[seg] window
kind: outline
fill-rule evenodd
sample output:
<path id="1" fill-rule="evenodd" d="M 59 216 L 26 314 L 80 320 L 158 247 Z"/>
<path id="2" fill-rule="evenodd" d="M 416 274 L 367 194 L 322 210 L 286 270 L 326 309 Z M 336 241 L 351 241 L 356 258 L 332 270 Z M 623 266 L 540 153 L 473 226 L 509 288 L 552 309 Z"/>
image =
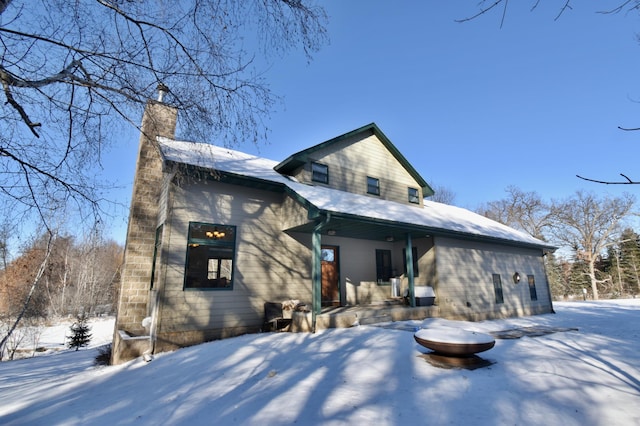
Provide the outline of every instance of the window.
<path id="1" fill-rule="evenodd" d="M 417 248 L 412 246 L 413 273 L 414 277 L 419 277 L 418 260 Z M 406 249 L 407 248 L 403 249 L 403 263 L 404 273 L 406 276 L 407 272 L 406 253 Z"/>
<path id="2" fill-rule="evenodd" d="M 153 256 L 151 276 L 150 289 L 152 289 L 156 286 L 158 278 L 158 274 L 160 265 L 160 249 L 162 241 L 162 236 L 163 224 L 156 229 L 155 239 L 155 243 Z"/>
<path id="3" fill-rule="evenodd" d="M 420 203 L 419 196 L 419 190 L 415 188 L 408 188 L 408 201 L 411 203 L 418 204 Z"/>
<path id="4" fill-rule="evenodd" d="M 504 303 L 502 286 L 500 274 L 493 274 L 493 282 L 495 294 L 495 302 L 498 304 Z"/>
<path id="5" fill-rule="evenodd" d="M 312 181 L 321 183 L 328 184 L 328 167 L 329 166 L 313 162 L 311 163 L 312 171 Z"/>
<path id="6" fill-rule="evenodd" d="M 380 192 L 379 179 L 371 177 L 367 177 L 367 193 L 369 194 L 376 195 L 380 195 Z"/>
<path id="7" fill-rule="evenodd" d="M 376 264 L 377 284 L 390 283 L 390 278 L 392 277 L 391 250 L 384 250 L 376 249 Z"/>
<path id="8" fill-rule="evenodd" d="M 335 248 L 322 248 L 321 251 L 321 261 L 328 262 L 334 262 L 335 260 Z"/>
<path id="9" fill-rule="evenodd" d="M 528 282 L 530 295 L 530 299 L 533 301 L 537 301 L 537 293 L 535 285 L 535 279 L 533 275 L 528 275 Z"/>
<path id="10" fill-rule="evenodd" d="M 232 289 L 233 269 L 235 254 L 235 238 L 236 230 L 235 226 L 219 225 L 190 222 L 189 229 L 185 280 L 185 289 Z"/>

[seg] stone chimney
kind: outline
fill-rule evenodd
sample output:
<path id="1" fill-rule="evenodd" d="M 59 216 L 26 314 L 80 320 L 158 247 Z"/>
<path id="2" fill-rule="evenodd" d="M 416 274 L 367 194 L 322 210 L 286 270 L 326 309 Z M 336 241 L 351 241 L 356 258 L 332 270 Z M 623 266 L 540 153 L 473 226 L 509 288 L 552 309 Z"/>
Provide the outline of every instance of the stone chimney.
<path id="1" fill-rule="evenodd" d="M 163 103 L 163 99 L 168 90 L 162 83 L 158 88 L 159 92 L 158 101 L 152 100 L 147 102 L 142 121 L 138 155 L 134 180 L 127 233 L 114 338 L 112 363 L 127 361 L 119 358 L 117 352 L 121 351 L 118 335 L 120 330 L 131 336 L 142 335 L 146 333 L 141 321 L 148 316 L 152 267 L 156 229 L 158 224 L 159 201 L 161 190 L 163 165 L 156 138 L 160 136 L 174 138 L 177 118 L 177 109 Z"/>

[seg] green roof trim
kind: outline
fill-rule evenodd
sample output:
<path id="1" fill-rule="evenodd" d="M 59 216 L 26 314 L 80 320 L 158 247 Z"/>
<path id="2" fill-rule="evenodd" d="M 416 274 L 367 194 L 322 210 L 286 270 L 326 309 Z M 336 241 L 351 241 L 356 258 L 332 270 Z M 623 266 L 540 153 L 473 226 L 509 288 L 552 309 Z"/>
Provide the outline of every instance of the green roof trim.
<path id="1" fill-rule="evenodd" d="M 434 194 L 433 190 L 426 181 L 416 170 L 374 122 L 359 128 L 293 154 L 276 166 L 274 170 L 282 174 L 288 174 L 297 168 L 308 162 L 310 154 L 362 133 L 372 132 L 398 161 L 410 175 L 414 178 L 421 188 L 423 192 L 423 197 L 427 197 Z"/>
<path id="2" fill-rule="evenodd" d="M 333 222 L 343 220 L 355 222 L 361 224 L 361 231 L 371 235 L 382 232 L 382 235 L 388 235 L 391 229 L 401 234 L 411 233 L 416 237 L 427 234 L 461 239 L 469 241 L 479 241 L 504 244 L 516 247 L 535 248 L 551 251 L 555 251 L 556 247 L 546 243 L 538 244 L 498 238 L 486 235 L 481 235 L 396 221 L 392 221 L 356 215 L 348 213 L 327 210 L 319 208 L 284 184 L 269 181 L 244 175 L 218 170 L 215 175 L 206 172 L 211 169 L 205 169 L 195 166 L 183 164 L 182 170 L 189 174 L 194 174 L 199 177 L 213 181 L 250 187 L 256 189 L 278 192 L 283 192 L 307 210 L 307 218 L 311 221 L 292 229 L 302 232 L 311 232 L 317 220 L 322 217 L 330 216 Z M 168 163 L 178 164 L 170 160 Z"/>

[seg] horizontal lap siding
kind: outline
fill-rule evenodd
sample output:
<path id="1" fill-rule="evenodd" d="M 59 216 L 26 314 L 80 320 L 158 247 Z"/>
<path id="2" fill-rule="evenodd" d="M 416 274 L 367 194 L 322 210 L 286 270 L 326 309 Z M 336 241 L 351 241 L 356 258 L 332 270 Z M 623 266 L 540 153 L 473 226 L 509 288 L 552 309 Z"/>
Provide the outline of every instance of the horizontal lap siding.
<path id="1" fill-rule="evenodd" d="M 290 197 L 286 197 L 282 205 L 281 213 L 282 227 L 285 230 L 309 223 L 308 215 L 308 211 L 304 208 L 296 201 Z"/>
<path id="2" fill-rule="evenodd" d="M 264 302 L 296 299 L 311 302 L 310 273 L 310 254 L 308 242 L 296 239 L 282 232 L 282 210 L 283 194 L 214 182 L 200 182 L 174 186 L 172 200 L 172 215 L 167 219 L 171 229 L 170 235 L 163 248 L 166 254 L 164 280 L 160 294 L 162 310 L 160 314 L 159 337 L 170 340 L 183 339 L 176 335 L 169 338 L 173 333 L 185 332 L 191 338 L 198 339 L 205 335 L 213 336 L 225 329 L 238 332 L 257 331 L 262 324 Z M 188 225 L 190 221 L 236 226 L 236 255 L 234 265 L 233 290 L 183 290 L 188 233 Z"/>
<path id="3" fill-rule="evenodd" d="M 392 269 L 396 271 L 397 275 L 404 278 L 402 282 L 403 289 L 408 287 L 408 280 L 403 277 L 403 250 L 407 245 L 402 242 L 391 242 L 343 238 L 339 237 L 322 236 L 322 245 L 333 245 L 339 247 L 340 274 L 340 288 L 343 301 L 349 304 L 367 304 L 381 301 L 389 298 L 391 294 L 391 289 L 389 285 L 377 285 L 376 280 L 376 250 L 390 250 L 392 254 Z M 412 240 L 412 246 L 418 249 L 419 276 L 415 278 L 414 285 L 433 285 L 435 281 L 435 269 L 431 237 Z"/>
<path id="4" fill-rule="evenodd" d="M 417 248 L 418 264 L 418 275 L 414 277 L 414 285 L 419 286 L 436 286 L 435 263 L 433 244 L 433 238 L 428 237 L 424 238 L 412 238 L 412 247 Z M 403 288 L 408 288 L 408 279 L 404 273 L 404 266 L 403 251 L 406 247 L 406 242 L 398 242 L 394 244 L 394 267 L 402 279 Z"/>
<path id="5" fill-rule="evenodd" d="M 311 160 L 327 165 L 329 169 L 329 187 L 357 194 L 367 194 L 367 176 L 379 179 L 380 185 L 380 194 L 377 198 L 385 199 L 408 204 L 408 186 L 419 190 L 419 199 L 422 203 L 422 189 L 407 171 L 388 150 L 374 134 L 364 138 L 360 135 L 335 144 L 324 150 L 320 150 L 311 154 Z M 308 162 L 299 178 L 306 182 L 311 182 L 311 165 Z"/>
<path id="6" fill-rule="evenodd" d="M 376 262 L 375 249 L 392 249 L 392 243 L 378 242 L 368 240 L 350 239 L 338 237 L 322 236 L 322 245 L 334 245 L 339 247 L 340 277 L 340 291 L 342 300 L 348 304 L 367 303 L 371 302 L 370 287 L 375 286 L 376 276 Z"/>
<path id="7" fill-rule="evenodd" d="M 543 259 L 539 250 L 494 245 L 443 238 L 435 238 L 438 281 L 437 291 L 438 303 L 444 315 L 466 317 L 470 319 L 479 319 L 551 312 L 548 284 Z M 493 281 L 493 274 L 501 274 L 504 303 L 500 304 L 496 303 Z M 537 301 L 531 301 L 530 296 L 527 275 L 533 275 L 536 281 Z M 519 272 L 521 279 L 520 283 L 514 284 L 512 277 L 515 272 Z"/>

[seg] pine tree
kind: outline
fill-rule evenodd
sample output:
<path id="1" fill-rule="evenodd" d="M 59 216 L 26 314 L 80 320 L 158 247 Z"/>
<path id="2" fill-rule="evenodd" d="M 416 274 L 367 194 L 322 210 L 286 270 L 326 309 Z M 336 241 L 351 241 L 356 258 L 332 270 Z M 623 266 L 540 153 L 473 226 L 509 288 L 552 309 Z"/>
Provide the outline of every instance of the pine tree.
<path id="1" fill-rule="evenodd" d="M 76 322 L 70 326 L 71 334 L 70 339 L 68 343 L 68 348 L 75 348 L 76 352 L 81 347 L 88 345 L 90 341 L 92 336 L 90 333 L 91 328 L 88 324 L 88 319 L 87 315 L 83 312 L 76 317 Z"/>
<path id="2" fill-rule="evenodd" d="M 640 236 L 631 229 L 626 229 L 621 236 L 620 249 L 619 247 L 620 255 L 621 280 L 623 284 L 622 291 L 627 294 L 634 295 L 640 291 Z"/>
<path id="3" fill-rule="evenodd" d="M 586 263 L 582 260 L 578 258 L 574 260 L 573 264 L 571 265 L 569 287 L 571 294 L 583 297 L 583 289 L 590 289 L 590 282 L 588 274 L 588 268 Z"/>

